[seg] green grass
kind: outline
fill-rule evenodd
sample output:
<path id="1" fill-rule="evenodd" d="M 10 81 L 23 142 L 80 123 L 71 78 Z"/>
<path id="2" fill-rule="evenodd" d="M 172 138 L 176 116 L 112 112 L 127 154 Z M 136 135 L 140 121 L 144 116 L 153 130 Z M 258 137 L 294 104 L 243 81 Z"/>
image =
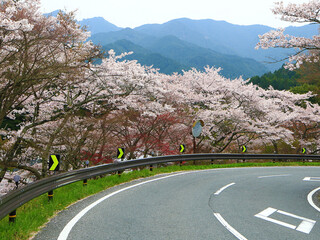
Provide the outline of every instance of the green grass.
<path id="1" fill-rule="evenodd" d="M 71 204 L 86 197 L 104 190 L 111 187 L 122 183 L 131 181 L 135 179 L 148 177 L 163 173 L 168 173 L 177 171 L 202 170 L 216 168 L 247 167 L 278 166 L 320 166 L 320 163 L 310 162 L 303 163 L 289 162 L 284 162 L 272 163 L 268 162 L 264 163 L 254 163 L 251 162 L 247 163 L 220 164 L 208 165 L 185 165 L 181 167 L 178 165 L 169 166 L 169 167 L 154 168 L 152 172 L 147 169 L 122 174 L 120 178 L 117 174 L 94 180 L 88 180 L 88 186 L 84 187 L 83 188 L 82 181 L 65 186 L 58 189 L 54 190 L 54 200 L 50 202 L 48 200 L 47 194 L 44 194 L 30 201 L 17 209 L 17 216 L 15 224 L 8 224 L 8 216 L 4 218 L 0 221 L 0 240 L 24 240 L 29 239 L 32 234 L 38 231 L 42 225 L 43 225 L 58 212 L 64 209 Z"/>

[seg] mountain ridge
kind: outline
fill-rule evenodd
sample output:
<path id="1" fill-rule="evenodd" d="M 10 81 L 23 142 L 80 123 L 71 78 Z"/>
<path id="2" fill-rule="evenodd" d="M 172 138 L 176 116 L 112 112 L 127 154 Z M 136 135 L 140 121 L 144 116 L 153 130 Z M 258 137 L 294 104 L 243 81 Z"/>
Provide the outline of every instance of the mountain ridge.
<path id="1" fill-rule="evenodd" d="M 195 20 L 188 18 L 180 18 L 171 20 L 161 24 L 146 24 L 133 28 L 120 28 L 101 17 L 84 19 L 78 23 L 88 26 L 92 33 L 90 40 L 102 46 L 106 46 L 116 42 L 115 47 L 124 48 L 123 44 L 130 46 L 129 42 L 119 44 L 118 40 L 127 40 L 143 48 L 140 58 L 149 63 L 149 55 L 152 53 L 145 51 L 148 50 L 161 55 L 154 55 L 166 62 L 174 61 L 179 62 L 178 66 L 196 67 L 202 69 L 206 65 L 212 65 L 216 67 L 223 67 L 228 76 L 235 76 L 230 71 L 239 74 L 249 76 L 255 72 L 255 75 L 260 75 L 267 72 L 276 70 L 280 68 L 285 61 L 271 64 L 266 63 L 275 60 L 283 59 L 294 51 L 290 49 L 269 49 L 265 50 L 261 49 L 255 50 L 255 46 L 259 41 L 259 36 L 275 28 L 260 24 L 246 25 L 232 24 L 223 20 L 203 19 Z M 318 34 L 318 27 L 315 25 L 305 25 L 298 27 L 292 26 L 286 28 L 285 33 L 296 36 L 309 37 Z M 165 46 L 165 39 L 171 39 L 170 46 Z M 242 60 L 243 70 L 245 74 L 241 74 L 239 67 Z M 160 39 L 167 36 L 175 36 L 177 39 L 168 38 Z M 171 54 L 180 51 L 181 56 Z M 176 44 L 177 49 L 174 49 L 174 44 Z M 154 45 L 158 40 L 158 46 Z M 235 65 L 232 69 L 231 64 Z M 177 70 L 181 71 L 180 67 Z"/>

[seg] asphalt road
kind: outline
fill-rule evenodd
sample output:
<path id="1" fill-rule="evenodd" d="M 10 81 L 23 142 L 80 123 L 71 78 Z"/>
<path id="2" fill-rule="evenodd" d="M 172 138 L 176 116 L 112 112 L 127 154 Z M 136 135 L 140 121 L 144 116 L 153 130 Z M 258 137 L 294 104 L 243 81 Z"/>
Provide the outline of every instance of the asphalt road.
<path id="1" fill-rule="evenodd" d="M 112 188 L 77 203 L 60 213 L 40 232 L 36 235 L 35 239 L 47 240 L 60 239 L 76 240 L 85 239 L 135 239 L 139 240 L 148 239 L 246 239 L 250 240 L 261 239 L 273 240 L 280 239 L 320 239 L 320 212 L 311 206 L 307 200 L 307 195 L 320 185 L 320 181 L 304 181 L 304 177 L 320 177 L 320 167 L 275 167 L 273 168 L 246 168 L 220 169 L 183 173 L 164 176 L 135 181 Z M 103 197 L 107 198 L 83 213 L 80 218 L 78 213 Z"/>

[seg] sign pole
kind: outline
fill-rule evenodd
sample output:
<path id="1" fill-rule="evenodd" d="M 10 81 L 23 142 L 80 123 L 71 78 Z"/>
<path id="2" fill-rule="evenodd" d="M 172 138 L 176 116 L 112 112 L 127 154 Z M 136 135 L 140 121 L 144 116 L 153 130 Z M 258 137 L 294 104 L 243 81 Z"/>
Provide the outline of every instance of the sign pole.
<path id="1" fill-rule="evenodd" d="M 16 215 L 16 210 L 14 210 L 10 213 L 9 214 L 9 223 L 15 223 Z"/>
<path id="2" fill-rule="evenodd" d="M 195 154 L 197 152 L 196 139 L 198 137 L 201 135 L 202 129 L 204 125 L 204 122 L 201 120 L 199 120 L 194 122 L 192 127 L 193 143 L 193 153 Z M 195 161 L 196 163 L 195 159 L 193 164 L 195 165 Z"/>

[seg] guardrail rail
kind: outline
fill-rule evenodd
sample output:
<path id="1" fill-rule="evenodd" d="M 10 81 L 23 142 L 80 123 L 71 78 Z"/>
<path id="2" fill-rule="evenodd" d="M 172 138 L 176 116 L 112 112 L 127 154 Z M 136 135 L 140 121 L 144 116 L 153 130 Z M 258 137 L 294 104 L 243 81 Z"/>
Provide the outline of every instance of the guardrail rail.
<path id="1" fill-rule="evenodd" d="M 73 183 L 82 180 L 91 178 L 97 176 L 123 170 L 142 166 L 158 164 L 170 162 L 195 161 L 203 160 L 238 159 L 242 160 L 255 159 L 260 160 L 264 159 L 277 160 L 313 160 L 320 161 L 320 155 L 283 154 L 227 154 L 211 153 L 209 154 L 190 154 L 182 155 L 160 156 L 156 157 L 133 160 L 110 164 L 106 164 L 82 169 L 70 171 L 45 178 L 26 185 L 10 192 L 0 198 L 0 219 L 1 219 L 27 202 L 43 194 L 65 185 Z"/>

